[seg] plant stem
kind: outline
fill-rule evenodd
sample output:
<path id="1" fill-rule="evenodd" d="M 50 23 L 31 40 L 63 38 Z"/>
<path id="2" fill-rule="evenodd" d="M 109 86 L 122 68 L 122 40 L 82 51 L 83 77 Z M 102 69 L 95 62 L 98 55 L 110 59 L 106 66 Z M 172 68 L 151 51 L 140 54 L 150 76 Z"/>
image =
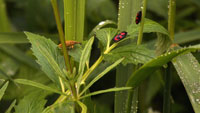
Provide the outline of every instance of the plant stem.
<path id="1" fill-rule="evenodd" d="M 102 61 L 104 57 L 101 55 L 95 63 L 84 73 L 83 77 L 82 82 L 84 82 L 90 74 Z M 107 49 L 104 53 L 105 54 L 107 54 L 109 52 L 119 44 L 117 43 L 115 43 Z"/>
<path id="2" fill-rule="evenodd" d="M 70 63 L 69 57 L 66 46 L 65 45 L 65 39 L 63 30 L 61 21 L 59 12 L 57 2 L 57 0 L 51 0 L 51 2 L 53 9 L 55 17 L 56 22 L 59 35 L 60 40 L 62 45 L 63 45 L 62 48 L 64 56 L 66 68 L 66 70 L 71 72 L 72 74 L 72 69 Z"/>
<path id="3" fill-rule="evenodd" d="M 126 108 L 126 113 L 130 113 L 132 111 L 135 113 L 137 112 L 138 100 L 138 87 L 134 89 L 134 92 L 133 90 L 129 90 L 128 93 L 128 98 Z M 143 30 L 146 12 L 147 0 L 143 0 L 143 4 L 142 15 L 140 26 L 140 28 L 138 36 L 137 45 L 140 45 L 142 43 L 143 35 Z M 141 66 L 137 65 L 135 69 L 136 70 Z M 131 108 L 131 106 L 134 106 L 134 108 Z"/>
<path id="4" fill-rule="evenodd" d="M 167 70 L 165 77 L 165 81 L 164 96 L 163 109 L 163 113 L 170 113 L 171 107 L 170 99 L 171 85 L 172 80 L 171 69 L 171 63 L 168 63 L 168 66 L 166 72 Z M 174 33 L 175 21 L 175 17 L 176 5 L 175 0 L 169 0 L 169 4 L 168 19 L 168 29 L 170 37 L 171 40 L 174 41 Z"/>
<path id="5" fill-rule="evenodd" d="M 137 45 L 140 45 L 142 42 L 143 34 L 144 20 L 145 22 L 144 18 L 145 20 L 146 10 L 147 4 L 147 0 L 143 0 L 143 4 L 142 15 L 140 26 L 140 28 L 138 36 Z"/>
<path id="6" fill-rule="evenodd" d="M 171 89 L 172 78 L 171 71 L 171 63 L 168 63 L 168 66 L 165 73 L 166 73 L 165 76 L 164 80 L 165 79 L 164 94 L 164 98 L 163 109 L 163 113 L 170 113 L 171 109 L 170 97 Z"/>
<path id="7" fill-rule="evenodd" d="M 168 29 L 170 37 L 171 40 L 174 41 L 174 35 L 175 21 L 175 16 L 176 8 L 176 4 L 175 0 L 169 0 L 169 4 L 168 19 Z"/>

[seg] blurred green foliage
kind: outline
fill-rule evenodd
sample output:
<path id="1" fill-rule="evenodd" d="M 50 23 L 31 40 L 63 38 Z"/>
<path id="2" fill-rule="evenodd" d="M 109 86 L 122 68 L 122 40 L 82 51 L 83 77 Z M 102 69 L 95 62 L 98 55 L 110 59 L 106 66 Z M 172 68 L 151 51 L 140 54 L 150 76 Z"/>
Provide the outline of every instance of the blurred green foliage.
<path id="1" fill-rule="evenodd" d="M 30 50 L 30 45 L 22 32 L 24 31 L 28 31 L 36 33 L 42 33 L 46 35 L 57 33 L 56 25 L 50 0 L 0 0 L 0 71 L 4 72 L 0 74 L 0 85 L 4 85 L 1 89 L 5 88 L 5 80 L 19 78 L 31 80 L 37 82 L 54 87 L 50 79 L 41 71 L 39 65 L 34 60 L 35 58 Z M 200 34 L 199 30 L 200 26 L 200 4 L 199 0 L 177 0 L 175 35 L 175 42 L 183 46 L 200 43 Z M 36 88 L 28 86 L 15 84 L 11 81 L 8 86 L 3 97 L 0 102 L 0 112 L 5 112 L 8 108 L 13 100 L 17 98 L 18 105 L 14 107 L 17 113 L 22 113 L 23 107 L 21 104 L 29 104 L 37 108 L 39 110 L 33 112 L 39 112 L 45 105 L 46 100 L 44 98 L 47 94 L 50 99 L 48 100 L 46 105 L 50 105 L 57 98 L 57 94 L 47 93 L 42 93 L 43 97 L 41 96 L 41 92 Z M 117 22 L 118 1 L 114 0 L 87 0 L 86 7 L 85 34 L 84 36 L 87 40 L 89 34 L 98 23 L 105 20 L 110 20 Z M 143 108 L 148 109 L 151 107 L 156 110 L 162 111 L 162 100 L 163 80 L 162 75 L 164 71 L 160 70 L 153 73 L 157 76 L 152 76 L 143 84 L 145 91 L 143 90 L 145 94 L 144 99 L 145 103 Z M 175 70 L 173 70 L 174 80 L 172 86 L 172 101 L 174 102 L 172 106 L 172 113 L 190 113 L 194 112 L 182 84 L 179 79 Z M 148 0 L 147 15 L 146 17 L 151 19 L 162 25 L 166 28 L 167 22 L 168 1 L 160 0 Z M 114 93 L 107 95 L 100 95 L 92 97 L 94 107 L 93 111 L 96 113 L 113 113 L 113 101 Z M 115 71 L 111 71 L 104 78 L 93 85 L 90 89 L 91 92 L 112 87 L 115 85 Z M 156 37 L 157 37 L 155 33 L 151 33 L 149 34 L 144 34 L 144 44 L 151 49 L 157 48 L 154 46 Z M 100 53 L 98 48 L 99 46 L 98 42 L 95 38 L 91 56 L 92 58 L 90 64 L 92 64 L 94 60 Z M 58 0 L 62 23 L 64 23 L 63 10 L 63 0 Z M 11 32 L 21 32 L 18 34 L 9 34 L 8 38 L 5 38 L 5 34 Z M 37 106 L 38 103 L 30 103 L 35 98 L 42 104 Z M 200 59 L 200 53 L 195 53 L 196 59 Z M 55 35 L 52 35 L 55 42 L 59 42 Z M 35 96 L 40 94 L 41 98 L 36 98 Z M 69 106 L 73 105 L 70 103 L 63 103 Z M 102 62 L 103 67 L 108 64 Z M 116 28 L 116 26 L 108 25 L 107 26 Z M 57 108 L 60 113 L 62 109 Z M 75 56 L 72 51 L 71 56 Z M 74 60 L 79 61 L 78 57 Z M 132 25 L 134 30 L 136 26 Z M 105 101 L 109 101 L 105 104 L 104 104 Z M 164 30 L 158 28 L 162 31 Z"/>

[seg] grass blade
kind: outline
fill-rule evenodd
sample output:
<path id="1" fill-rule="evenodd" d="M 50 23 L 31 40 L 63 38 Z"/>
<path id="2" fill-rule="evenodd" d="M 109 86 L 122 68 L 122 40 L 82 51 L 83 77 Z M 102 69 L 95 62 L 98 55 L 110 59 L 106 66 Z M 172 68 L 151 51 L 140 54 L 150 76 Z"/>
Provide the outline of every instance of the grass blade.
<path id="1" fill-rule="evenodd" d="M 143 65 L 143 66 L 133 73 L 127 82 L 126 86 L 132 86 L 134 88 L 136 87 L 144 80 L 152 73 L 156 70 L 163 66 L 165 64 L 172 60 L 173 58 L 179 55 L 184 53 L 193 51 L 199 49 L 200 49 L 197 45 L 197 47 L 193 46 L 193 49 L 192 47 L 188 48 L 185 48 L 181 49 L 166 53 L 160 56 L 159 56 L 156 58 Z"/>
<path id="2" fill-rule="evenodd" d="M 16 103 L 16 100 L 14 100 L 6 111 L 5 113 L 11 113 L 11 111 L 14 107 Z"/>
<path id="3" fill-rule="evenodd" d="M 182 32 L 175 34 L 175 37 L 174 42 L 180 44 L 187 43 L 192 41 L 199 40 L 200 38 L 200 29 L 196 29 L 194 30 L 189 31 L 185 32 Z"/>
<path id="4" fill-rule="evenodd" d="M 174 59 L 176 60 L 173 60 L 173 64 L 178 73 L 179 76 L 186 90 L 191 103 L 195 112 L 196 113 L 200 113 L 200 66 L 198 62 L 195 58 L 191 53 L 187 53 L 189 54 L 179 56 Z"/>

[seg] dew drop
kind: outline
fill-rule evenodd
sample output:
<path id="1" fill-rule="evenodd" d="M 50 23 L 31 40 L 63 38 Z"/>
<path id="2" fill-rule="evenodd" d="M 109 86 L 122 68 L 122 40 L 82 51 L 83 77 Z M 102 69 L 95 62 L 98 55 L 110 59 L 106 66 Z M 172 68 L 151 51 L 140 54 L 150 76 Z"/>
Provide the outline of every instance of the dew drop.
<path id="1" fill-rule="evenodd" d="M 106 22 L 101 22 L 97 25 L 102 25 Z"/>

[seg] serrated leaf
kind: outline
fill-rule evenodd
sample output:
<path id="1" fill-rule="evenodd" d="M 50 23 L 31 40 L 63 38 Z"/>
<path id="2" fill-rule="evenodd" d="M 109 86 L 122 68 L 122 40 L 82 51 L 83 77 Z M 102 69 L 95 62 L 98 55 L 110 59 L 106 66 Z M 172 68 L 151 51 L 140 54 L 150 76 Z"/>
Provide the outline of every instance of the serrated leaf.
<path id="1" fill-rule="evenodd" d="M 186 90 L 191 103 L 195 112 L 195 113 L 199 113 L 200 111 L 200 67 L 199 63 L 191 53 L 187 53 L 189 54 L 179 56 L 174 59 L 172 63 L 177 71 L 180 78 Z"/>
<path id="2" fill-rule="evenodd" d="M 1 100 L 6 90 L 9 83 L 10 82 L 6 82 L 2 87 L 0 90 L 0 100 Z"/>
<path id="3" fill-rule="evenodd" d="M 15 107 L 15 113 L 41 113 L 44 108 L 45 104 L 46 104 L 46 100 L 44 99 L 46 95 L 44 92 L 40 92 L 36 91 L 37 92 L 32 92 L 28 95 L 26 96 L 21 100 L 20 100 L 18 105 L 16 106 Z"/>
<path id="4" fill-rule="evenodd" d="M 86 63 L 90 56 L 93 42 L 94 41 L 94 37 L 92 37 L 91 39 L 90 37 L 90 41 L 89 39 L 83 50 L 80 58 L 79 67 L 78 74 L 79 78 L 78 76 L 78 82 L 77 80 L 78 87 L 79 87 L 82 77 L 85 67 Z"/>
<path id="5" fill-rule="evenodd" d="M 6 111 L 5 113 L 11 113 L 11 111 L 14 107 L 16 103 L 16 100 L 14 100 Z"/>
<path id="6" fill-rule="evenodd" d="M 96 36 L 102 45 L 104 49 L 104 50 L 108 47 L 110 46 L 110 42 L 115 35 L 116 35 L 117 31 L 117 29 L 111 28 L 105 28 L 103 29 L 102 29 L 96 32 Z"/>
<path id="7" fill-rule="evenodd" d="M 64 77 L 62 70 L 65 69 L 64 60 L 64 59 L 59 50 L 56 44 L 50 40 L 45 38 L 45 37 L 34 34 L 27 32 L 24 33 L 27 35 L 27 36 L 32 45 L 32 50 L 34 54 L 37 58 L 37 61 L 40 65 L 42 69 L 53 82 L 56 83 L 57 86 L 61 85 L 60 84 L 58 77 Z"/>
<path id="8" fill-rule="evenodd" d="M 152 59 L 152 60 L 145 64 L 132 74 L 127 82 L 126 86 L 130 86 L 134 88 L 136 87 L 144 80 L 156 70 L 162 67 L 162 66 L 170 61 L 177 56 L 182 54 L 185 53 L 197 50 L 198 49 L 200 49 L 199 45 L 195 46 L 193 46 L 186 48 L 181 49 L 172 51 L 170 52 L 168 52 L 162 55 L 157 57 L 157 58 Z"/>
<path id="9" fill-rule="evenodd" d="M 15 79 L 14 81 L 17 83 L 31 86 L 39 88 L 45 90 L 60 94 L 65 95 L 65 94 L 60 91 L 44 85 L 43 84 L 28 80 L 24 79 Z"/>
<path id="10" fill-rule="evenodd" d="M 147 62 L 153 58 L 154 58 L 154 51 L 152 50 L 150 50 L 141 45 L 130 44 L 128 45 L 122 46 L 117 48 L 113 50 L 107 54 L 103 55 L 105 56 L 105 60 L 111 62 L 115 62 L 117 59 L 125 57 L 123 58 L 125 58 L 122 63 L 122 64 L 127 65 L 125 64 L 131 63 L 136 64 L 141 63 L 143 64 Z"/>
<path id="11" fill-rule="evenodd" d="M 149 19 L 145 19 L 144 27 L 143 32 L 144 33 L 156 32 L 164 34 L 168 36 L 169 35 L 167 30 L 161 25 L 158 23 Z M 128 25 L 127 31 L 129 35 L 132 35 L 137 36 L 137 35 L 139 31 L 139 25 L 138 25 L 134 23 L 132 24 L 129 26 Z"/>

